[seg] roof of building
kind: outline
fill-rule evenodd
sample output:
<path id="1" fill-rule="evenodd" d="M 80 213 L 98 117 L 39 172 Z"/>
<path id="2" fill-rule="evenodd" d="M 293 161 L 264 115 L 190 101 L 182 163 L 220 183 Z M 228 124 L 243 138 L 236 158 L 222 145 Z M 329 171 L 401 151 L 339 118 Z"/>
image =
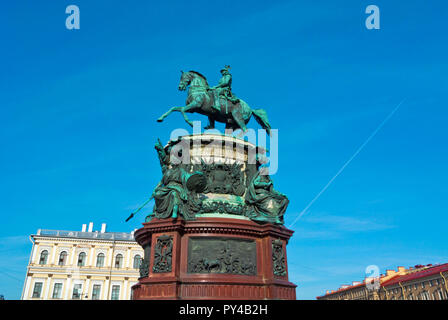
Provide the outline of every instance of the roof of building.
<path id="1" fill-rule="evenodd" d="M 324 295 L 316 297 L 316 298 L 320 298 L 326 296 L 332 295 L 333 294 L 340 293 L 344 291 L 351 290 L 355 288 L 365 286 L 365 282 L 361 282 L 361 283 L 354 285 L 343 286 L 337 290 L 331 291 L 328 293 Z"/>
<path id="2" fill-rule="evenodd" d="M 406 274 L 401 274 L 397 273 L 395 274 L 391 274 L 389 279 L 385 278 L 388 277 L 383 275 L 379 278 L 385 281 L 380 283 L 382 287 L 389 286 L 404 282 L 415 280 L 415 279 L 427 277 L 442 272 L 448 271 L 448 263 L 437 265 L 434 266 L 430 265 L 425 266 L 421 265 L 417 265 L 413 268 L 408 269 Z M 358 287 L 365 286 L 365 281 L 361 282 L 362 283 L 347 286 L 343 286 L 337 290 L 331 291 L 321 296 L 316 297 L 317 299 L 346 291 L 351 290 Z"/>
<path id="3" fill-rule="evenodd" d="M 409 271 L 411 272 L 404 275 L 403 275 L 395 277 L 383 283 L 382 286 L 389 286 L 422 278 L 448 271 L 448 263 L 444 263 L 446 264 L 442 264 L 434 266 L 429 266 L 424 267 L 421 269 L 413 269 L 416 271 Z"/>
<path id="4" fill-rule="evenodd" d="M 135 242 L 134 233 L 114 232 L 97 232 L 99 231 L 91 232 L 69 231 L 60 230 L 56 230 L 38 229 L 37 236 L 55 237 L 66 238 L 90 239 L 103 240 L 110 240 L 131 241 Z"/>

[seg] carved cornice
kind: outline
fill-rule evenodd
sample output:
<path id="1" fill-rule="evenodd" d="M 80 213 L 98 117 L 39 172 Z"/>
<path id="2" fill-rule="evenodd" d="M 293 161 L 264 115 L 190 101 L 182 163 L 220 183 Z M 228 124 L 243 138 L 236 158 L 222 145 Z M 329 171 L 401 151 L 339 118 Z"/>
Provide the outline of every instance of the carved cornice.
<path id="1" fill-rule="evenodd" d="M 150 222 L 143 224 L 144 228 L 137 230 L 135 234 L 135 238 L 138 243 L 142 245 L 150 241 L 150 235 L 156 233 L 177 232 L 181 234 L 216 234 L 239 235 L 257 238 L 268 236 L 288 241 L 294 232 L 283 226 L 279 226 L 271 224 L 261 225 L 251 221 L 237 219 L 215 218 L 198 218 L 197 220 L 191 221 L 187 221 L 180 219 L 155 219 Z M 151 232 L 147 232 L 149 229 Z"/>

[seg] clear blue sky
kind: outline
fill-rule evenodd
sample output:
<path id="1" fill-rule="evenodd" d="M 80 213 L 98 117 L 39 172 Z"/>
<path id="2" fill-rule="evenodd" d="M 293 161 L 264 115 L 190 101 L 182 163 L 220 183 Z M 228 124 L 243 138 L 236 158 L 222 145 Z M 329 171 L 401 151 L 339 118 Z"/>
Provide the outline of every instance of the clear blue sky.
<path id="1" fill-rule="evenodd" d="M 279 129 L 279 171 L 273 177 L 276 188 L 291 199 L 286 218 L 286 226 L 290 224 L 403 98 L 407 100 L 294 226 L 295 233 L 287 247 L 290 279 L 298 285 L 297 298 L 311 299 L 343 284 L 363 279 L 366 265 L 378 265 L 381 269 L 448 261 L 447 240 L 448 149 L 447 144 L 448 42 L 446 1 L 231 1 L 221 2 L 199 1 L 17 1 L 2 2 L 0 13 L 0 107 L 1 175 L 0 186 L 2 221 L 0 228 L 0 293 L 8 299 L 20 298 L 31 246 L 28 237 L 40 228 L 80 230 L 83 223 L 94 222 L 96 230 L 105 221 L 109 231 L 130 231 L 139 227 L 149 208 L 128 223 L 123 220 L 148 197 L 162 175 L 153 146 L 157 138 L 167 141 L 173 128 L 188 128 L 179 114 L 173 114 L 160 125 L 154 120 L 172 106 L 184 104 L 186 94 L 177 90 L 181 70 L 196 70 L 207 76 L 210 84 L 215 86 L 225 63 L 232 66 L 234 92 L 252 106 L 266 109 L 273 127 Z M 78 5 L 81 12 L 81 30 L 65 29 L 65 7 L 70 4 Z M 365 29 L 365 7 L 375 3 L 381 10 L 381 30 Z M 201 115 L 192 115 L 193 120 L 205 120 Z"/>

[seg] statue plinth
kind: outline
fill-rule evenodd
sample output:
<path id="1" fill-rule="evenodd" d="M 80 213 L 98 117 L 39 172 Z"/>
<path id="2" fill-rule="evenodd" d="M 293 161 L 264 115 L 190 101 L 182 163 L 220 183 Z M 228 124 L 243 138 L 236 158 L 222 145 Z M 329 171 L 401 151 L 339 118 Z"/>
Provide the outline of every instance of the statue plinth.
<path id="1" fill-rule="evenodd" d="M 155 207 L 142 228 L 136 231 L 135 239 L 144 248 L 145 256 L 141 266 L 139 283 L 133 286 L 133 299 L 295 299 L 295 284 L 289 282 L 286 252 L 286 246 L 293 232 L 283 226 L 283 215 L 288 204 L 287 197 L 274 189 L 269 177 L 260 173 L 260 160 L 266 151 L 247 142 L 232 137 L 215 135 L 195 135 L 183 137 L 165 146 L 156 145 L 162 168 L 163 178 L 154 191 Z"/>
<path id="2" fill-rule="evenodd" d="M 139 283 L 133 286 L 133 299 L 141 300 L 146 299 L 295 299 L 295 285 L 288 281 L 288 274 L 286 254 L 286 245 L 293 232 L 285 227 L 270 224 L 262 225 L 255 222 L 238 219 L 218 218 L 198 218 L 195 222 L 176 219 L 154 219 L 135 232 L 136 241 L 152 256 L 147 266 L 148 276 L 139 279 Z"/>

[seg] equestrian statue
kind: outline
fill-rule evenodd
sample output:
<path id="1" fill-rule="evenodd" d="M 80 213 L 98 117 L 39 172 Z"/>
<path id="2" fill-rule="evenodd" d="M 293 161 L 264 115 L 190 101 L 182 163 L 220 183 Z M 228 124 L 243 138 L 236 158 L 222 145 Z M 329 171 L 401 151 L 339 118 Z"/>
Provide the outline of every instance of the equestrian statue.
<path id="1" fill-rule="evenodd" d="M 186 113 L 197 113 L 208 116 L 209 122 L 205 129 L 215 129 L 215 121 L 225 123 L 225 129 L 230 129 L 235 130 L 240 129 L 245 133 L 247 130 L 247 124 L 253 115 L 258 123 L 270 134 L 271 127 L 268 120 L 265 109 L 251 109 L 249 105 L 244 101 L 236 97 L 231 90 L 232 77 L 229 71 L 230 66 L 226 65 L 221 71 L 222 76 L 218 84 L 213 87 L 209 87 L 207 80 L 203 75 L 198 72 L 194 71 L 185 72 L 181 71 L 181 78 L 178 88 L 181 92 L 188 88 L 188 94 L 185 106 L 179 107 L 173 107 L 156 120 L 161 123 L 168 115 L 174 111 L 181 112 L 186 122 L 191 126 L 194 124 L 188 119 Z"/>

